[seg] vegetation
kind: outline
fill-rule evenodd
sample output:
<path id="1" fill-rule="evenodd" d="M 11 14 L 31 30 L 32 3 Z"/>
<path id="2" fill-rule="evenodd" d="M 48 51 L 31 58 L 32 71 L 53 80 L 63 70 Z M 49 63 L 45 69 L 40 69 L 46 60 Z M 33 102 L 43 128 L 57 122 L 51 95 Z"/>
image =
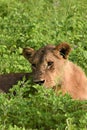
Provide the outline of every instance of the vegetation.
<path id="1" fill-rule="evenodd" d="M 71 47 L 73 48 L 71 54 L 69 58 L 71 60 L 82 67 L 87 75 L 87 0 L 65 0 L 67 1 L 61 0 L 0 0 L 0 69 L 1 74 L 13 72 L 30 72 L 31 70 L 30 64 L 25 60 L 21 54 L 22 48 L 28 46 L 33 47 L 36 49 L 49 43 L 57 45 L 62 42 L 66 42 L 70 43 Z M 30 80 L 26 82 L 24 78 L 23 81 L 19 82 L 11 91 L 10 94 L 0 94 L 0 130 L 33 130 L 31 129 L 38 130 L 36 129 L 43 130 L 48 130 L 52 129 L 59 130 L 87 130 L 87 101 L 75 101 L 68 95 L 62 96 L 60 93 L 57 97 L 52 90 L 48 90 L 43 87 L 36 85 L 32 85 Z M 16 91 L 16 96 L 13 95 L 13 91 Z M 20 88 L 21 83 L 23 87 Z"/>

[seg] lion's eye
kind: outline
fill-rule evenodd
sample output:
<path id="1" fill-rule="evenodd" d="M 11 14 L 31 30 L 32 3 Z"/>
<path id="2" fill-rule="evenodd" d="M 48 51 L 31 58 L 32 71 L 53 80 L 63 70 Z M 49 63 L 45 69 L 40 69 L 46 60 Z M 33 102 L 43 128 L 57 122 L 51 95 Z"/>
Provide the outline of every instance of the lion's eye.
<path id="1" fill-rule="evenodd" d="M 52 61 L 50 61 L 46 64 L 48 64 L 48 68 L 52 67 L 54 62 Z"/>
<path id="2" fill-rule="evenodd" d="M 36 68 L 36 64 L 34 62 L 32 65 L 33 68 Z"/>

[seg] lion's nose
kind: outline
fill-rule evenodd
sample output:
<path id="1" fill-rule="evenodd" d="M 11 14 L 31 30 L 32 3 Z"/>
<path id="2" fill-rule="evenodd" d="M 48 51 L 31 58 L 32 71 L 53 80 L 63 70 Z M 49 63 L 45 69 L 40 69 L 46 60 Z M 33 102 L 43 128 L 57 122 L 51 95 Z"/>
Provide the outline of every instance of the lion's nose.
<path id="1" fill-rule="evenodd" d="M 45 81 L 46 80 L 34 80 L 34 83 L 41 85 L 43 85 Z"/>

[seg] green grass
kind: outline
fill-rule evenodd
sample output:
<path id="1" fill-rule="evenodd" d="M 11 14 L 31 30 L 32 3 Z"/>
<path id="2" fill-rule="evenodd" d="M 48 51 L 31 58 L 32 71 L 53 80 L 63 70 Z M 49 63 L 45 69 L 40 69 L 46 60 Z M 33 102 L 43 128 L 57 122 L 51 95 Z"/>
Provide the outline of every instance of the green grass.
<path id="1" fill-rule="evenodd" d="M 72 48 L 72 51 L 69 58 L 71 60 L 75 63 L 81 66 L 87 75 L 87 0 L 65 0 L 67 1 L 61 0 L 0 0 L 0 72 L 1 74 L 13 72 L 30 72 L 31 70 L 30 64 L 24 58 L 21 54 L 22 52 L 22 48 L 28 46 L 33 47 L 37 49 L 47 44 L 54 44 L 56 45 L 62 42 L 69 42 Z M 20 88 L 20 83 L 14 88 L 17 94 L 16 96 L 13 95 L 11 90 L 10 96 L 7 94 L 0 94 L 0 130 L 27 130 L 38 129 L 43 130 L 47 129 L 64 130 L 87 130 L 87 102 L 84 101 L 82 102 L 72 100 L 68 95 L 64 96 L 61 95 L 57 96 L 55 94 L 52 90 L 48 90 L 38 85 L 34 86 L 31 85 L 30 81 L 25 82 L 23 81 L 23 88 Z M 25 94 L 27 90 L 27 95 Z"/>

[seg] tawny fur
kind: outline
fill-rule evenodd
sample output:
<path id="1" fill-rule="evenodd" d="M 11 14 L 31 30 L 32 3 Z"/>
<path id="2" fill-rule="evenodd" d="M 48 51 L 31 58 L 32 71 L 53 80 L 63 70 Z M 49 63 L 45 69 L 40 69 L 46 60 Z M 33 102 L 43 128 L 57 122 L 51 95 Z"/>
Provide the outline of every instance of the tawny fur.
<path id="1" fill-rule="evenodd" d="M 68 60 L 64 69 L 64 71 L 62 77 L 63 81 L 62 79 L 61 89 L 63 93 L 64 93 L 68 92 L 74 99 L 78 99 L 82 100 L 83 99 L 87 99 L 87 79 L 84 73 L 81 68 L 69 61 Z"/>
<path id="2" fill-rule="evenodd" d="M 33 80 L 35 83 L 39 83 L 43 84 L 46 88 L 53 88 L 57 93 L 60 89 L 61 90 L 63 94 L 68 93 L 73 97 L 71 98 L 78 99 L 82 100 L 87 99 L 87 78 L 85 74 L 82 69 L 73 63 L 68 60 L 67 58 L 71 49 L 69 45 L 67 43 L 63 43 L 61 44 L 56 46 L 48 45 L 36 51 L 35 50 L 30 48 L 26 48 L 23 50 L 23 54 L 26 59 L 31 63 L 32 67 L 33 76 Z M 29 56 L 28 54 L 29 52 Z"/>

